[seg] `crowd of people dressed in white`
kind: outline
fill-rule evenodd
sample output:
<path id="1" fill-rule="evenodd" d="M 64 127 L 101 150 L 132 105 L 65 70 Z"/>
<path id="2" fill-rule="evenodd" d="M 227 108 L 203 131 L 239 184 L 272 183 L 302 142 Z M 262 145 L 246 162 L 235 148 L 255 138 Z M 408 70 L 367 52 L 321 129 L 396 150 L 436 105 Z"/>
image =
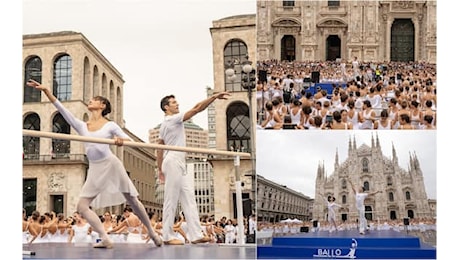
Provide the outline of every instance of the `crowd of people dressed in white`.
<path id="1" fill-rule="evenodd" d="M 316 227 L 313 226 L 313 221 L 303 221 L 294 223 L 292 222 L 285 222 L 281 221 L 273 223 L 269 222 L 258 222 L 258 232 L 270 232 L 274 236 L 283 236 L 285 235 L 301 233 L 301 228 L 308 226 L 310 230 L 307 232 L 317 232 L 321 231 L 328 232 L 332 230 L 334 232 L 348 230 L 358 230 L 359 227 L 357 222 L 349 221 L 343 221 L 337 224 L 337 229 L 326 220 L 322 221 L 318 221 Z M 368 220 L 368 230 L 392 230 L 400 232 L 408 230 L 413 231 L 417 230 L 421 231 L 432 230 L 436 230 L 436 219 L 414 218 L 410 220 L 410 225 L 404 225 L 404 220 Z"/>
<path id="2" fill-rule="evenodd" d="M 273 223 L 264 221 L 266 222 L 258 221 L 257 235 L 258 243 L 264 244 L 263 239 L 268 241 L 274 237 L 287 236 L 301 233 L 302 228 L 308 227 L 308 232 L 327 232 L 331 233 L 343 231 L 359 230 L 359 223 L 352 221 L 342 221 L 334 226 L 335 225 L 327 220 L 319 221 L 314 225 L 313 221 L 293 221 L 289 219 Z M 385 230 L 393 230 L 399 232 L 410 232 L 418 236 L 422 236 L 428 232 L 436 232 L 436 219 L 428 218 L 414 218 L 409 220 L 409 225 L 405 225 L 404 220 L 379 220 L 381 219 L 367 221 L 368 226 L 367 231 L 372 232 L 377 232 Z"/>
<path id="3" fill-rule="evenodd" d="M 23 244 L 38 243 L 71 243 L 77 245 L 84 245 L 88 243 L 96 243 L 100 238 L 97 232 L 94 231 L 91 226 L 78 212 L 74 212 L 71 216 L 66 217 L 61 213 L 56 214 L 52 212 L 41 214 L 37 211 L 33 211 L 29 217 L 23 209 Z M 114 243 L 153 243 L 153 241 L 148 239 L 148 234 L 146 228 L 130 207 L 126 207 L 122 215 L 117 215 L 106 212 L 100 217 L 104 228 Z M 215 221 L 213 216 L 204 215 L 200 218 L 202 231 L 205 236 L 210 238 L 210 243 L 224 243 L 228 244 L 239 243 L 237 220 L 223 217 L 219 220 Z M 182 213 L 176 217 L 173 228 L 176 234 L 176 238 L 181 240 L 186 244 L 190 243 L 187 233 L 187 221 Z M 162 221 L 157 214 L 149 213 L 151 226 L 158 235 L 162 236 Z M 248 219 L 243 220 L 245 233 L 243 237 L 245 244 L 248 232 L 255 232 L 256 227 L 253 216 Z"/>
<path id="4" fill-rule="evenodd" d="M 384 130 L 397 129 L 436 129 L 436 108 L 437 104 L 436 85 L 436 65 L 420 62 L 370 62 L 366 63 L 360 62 L 355 58 L 352 62 L 340 61 L 295 61 L 291 62 L 274 60 L 259 61 L 257 65 L 259 71 L 264 71 L 266 76 L 262 79 L 259 73 L 257 92 L 258 129 L 307 129 L 311 130 L 322 129 L 380 129 Z M 317 86 L 312 81 L 313 72 L 320 72 L 318 83 L 331 85 L 331 89 L 321 89 L 321 84 Z"/>

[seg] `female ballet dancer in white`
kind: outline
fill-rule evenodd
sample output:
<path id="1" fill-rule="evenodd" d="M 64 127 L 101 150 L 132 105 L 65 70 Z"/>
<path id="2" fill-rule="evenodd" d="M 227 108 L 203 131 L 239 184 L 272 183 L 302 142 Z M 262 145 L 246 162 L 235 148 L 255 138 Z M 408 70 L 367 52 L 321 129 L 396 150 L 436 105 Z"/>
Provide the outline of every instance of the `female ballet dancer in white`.
<path id="1" fill-rule="evenodd" d="M 336 215 L 335 208 L 342 207 L 342 206 L 336 203 L 335 202 L 335 197 L 329 195 L 327 198 L 327 200 L 320 192 L 319 195 L 324 198 L 327 204 L 328 211 L 328 215 L 327 219 L 330 225 L 329 230 L 329 232 L 333 232 L 333 228 L 331 227 L 334 227 L 336 231 L 338 231 L 337 226 L 335 221 Z"/>
<path id="2" fill-rule="evenodd" d="M 111 151 L 109 144 L 105 144 L 85 142 L 84 143 L 89 166 L 86 180 L 82 188 L 79 200 L 77 206 L 77 210 L 88 222 L 91 226 L 99 235 L 101 241 L 93 245 L 94 248 L 112 248 L 113 244 L 97 214 L 90 208 L 90 204 L 94 209 L 117 205 L 127 202 L 148 229 L 148 233 L 158 247 L 163 244 L 162 239 L 155 233 L 150 224 L 149 218 L 144 206 L 137 198 L 139 194 L 126 172 L 123 163 Z M 130 140 L 129 136 L 114 122 L 108 120 L 105 116 L 111 112 L 111 106 L 109 101 L 104 97 L 98 96 L 91 99 L 88 104 L 88 109 L 91 114 L 90 119 L 86 122 L 77 118 L 67 110 L 48 88 L 33 80 L 28 80 L 27 85 L 43 92 L 64 118 L 68 124 L 76 130 L 79 135 L 84 136 L 102 138 L 114 138 L 115 144 L 119 146 L 123 145 L 123 140 Z"/>
<path id="3" fill-rule="evenodd" d="M 75 222 L 71 227 L 71 229 L 70 233 L 68 237 L 68 242 L 71 243 L 76 244 L 80 244 L 91 243 L 92 239 L 91 235 L 92 229 L 91 225 L 77 212 L 74 212 L 73 217 L 73 218 Z"/>

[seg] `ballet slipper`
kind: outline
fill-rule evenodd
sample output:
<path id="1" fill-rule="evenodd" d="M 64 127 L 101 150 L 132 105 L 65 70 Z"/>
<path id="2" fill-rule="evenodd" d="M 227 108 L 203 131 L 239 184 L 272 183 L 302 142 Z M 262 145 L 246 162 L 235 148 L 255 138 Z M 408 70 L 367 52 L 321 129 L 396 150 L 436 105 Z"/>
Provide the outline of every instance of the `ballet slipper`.
<path id="1" fill-rule="evenodd" d="M 102 240 L 98 242 L 94 244 L 93 243 L 93 248 L 105 248 L 109 249 L 113 248 L 113 245 L 111 241 L 107 240 Z"/>
<path id="2" fill-rule="evenodd" d="M 164 240 L 164 244 L 167 245 L 184 245 L 184 244 L 181 240 L 177 239 L 171 239 L 173 240 L 165 241 Z"/>
<path id="3" fill-rule="evenodd" d="M 208 237 L 207 236 L 203 237 L 200 239 L 195 240 L 191 242 L 192 244 L 205 243 L 209 242 L 212 240 Z"/>

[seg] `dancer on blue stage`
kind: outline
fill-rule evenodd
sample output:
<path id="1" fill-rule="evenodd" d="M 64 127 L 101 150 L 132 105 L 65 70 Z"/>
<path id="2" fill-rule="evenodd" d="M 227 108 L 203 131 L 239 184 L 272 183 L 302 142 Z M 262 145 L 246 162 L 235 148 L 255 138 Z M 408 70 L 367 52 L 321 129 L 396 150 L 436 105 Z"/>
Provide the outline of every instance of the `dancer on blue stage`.
<path id="1" fill-rule="evenodd" d="M 336 215 L 335 208 L 342 207 L 342 206 L 334 202 L 336 201 L 335 197 L 329 195 L 327 198 L 327 199 L 322 195 L 324 194 L 319 193 L 320 196 L 324 198 L 327 204 L 328 211 L 327 218 L 328 221 L 330 225 L 329 230 L 329 232 L 333 232 L 333 230 L 332 226 L 334 227 L 336 231 L 338 231 L 337 226 L 335 221 Z"/>
<path id="2" fill-rule="evenodd" d="M 359 233 L 363 235 L 367 227 L 367 220 L 365 217 L 365 208 L 364 201 L 369 195 L 373 195 L 383 191 L 377 191 L 369 193 L 368 193 L 364 191 L 364 187 L 360 187 L 359 189 L 356 189 L 353 184 L 349 178 L 347 178 L 347 179 L 350 184 L 355 195 L 356 205 L 357 211 L 358 209 L 359 219 Z"/>

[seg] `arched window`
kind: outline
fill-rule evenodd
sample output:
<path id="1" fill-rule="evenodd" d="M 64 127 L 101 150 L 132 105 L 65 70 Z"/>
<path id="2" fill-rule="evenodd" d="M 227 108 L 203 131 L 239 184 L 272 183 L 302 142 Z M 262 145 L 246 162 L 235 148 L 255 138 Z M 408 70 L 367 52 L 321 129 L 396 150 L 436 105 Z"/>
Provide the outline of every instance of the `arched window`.
<path id="1" fill-rule="evenodd" d="M 390 202 L 393 202 L 394 200 L 394 196 L 393 192 L 389 192 L 388 196 L 390 197 L 388 197 Z"/>
<path id="2" fill-rule="evenodd" d="M 70 149 L 70 140 L 56 139 L 52 138 L 52 152 L 53 158 L 60 158 L 65 157 L 65 158 L 69 157 Z M 59 113 L 54 116 L 53 121 L 53 132 L 56 133 L 66 134 L 70 134 L 70 125 L 68 124 L 60 113 Z"/>
<path id="3" fill-rule="evenodd" d="M 347 203 L 347 199 L 346 195 L 343 195 L 342 198 L 342 204 L 346 204 Z"/>
<path id="4" fill-rule="evenodd" d="M 39 158 L 40 148 L 40 137 L 23 136 L 23 147 L 24 159 L 37 159 Z M 40 129 L 40 120 L 39 116 L 35 113 L 31 114 L 30 114 L 24 119 L 23 124 L 23 129 L 31 130 L 35 130 L 39 131 Z"/>
<path id="5" fill-rule="evenodd" d="M 93 90 L 92 97 L 100 95 L 101 90 L 100 85 L 101 87 L 101 82 L 99 80 L 100 76 L 98 67 L 95 65 L 93 68 Z"/>
<path id="6" fill-rule="evenodd" d="M 224 50 L 224 70 L 228 69 L 230 65 L 233 65 L 233 69 L 235 70 L 235 76 L 233 80 L 230 80 L 224 72 L 225 82 L 225 90 L 230 92 L 239 91 L 247 91 L 242 88 L 241 82 L 242 62 L 248 59 L 248 54 L 247 45 L 242 41 L 237 39 L 233 39 L 225 45 Z"/>
<path id="7" fill-rule="evenodd" d="M 393 184 L 392 179 L 392 178 L 393 177 L 389 176 L 387 178 L 387 186 L 392 186 L 392 182 Z"/>
<path id="8" fill-rule="evenodd" d="M 347 181 L 344 179 L 342 179 L 341 184 L 342 189 L 346 189 L 347 187 Z"/>
<path id="9" fill-rule="evenodd" d="M 370 186 L 368 181 L 365 181 L 363 184 L 364 191 L 369 191 L 370 190 Z"/>
<path id="10" fill-rule="evenodd" d="M 71 100 L 72 84 L 72 60 L 70 56 L 66 54 L 60 56 L 56 59 L 54 63 L 53 93 L 60 101 Z"/>
<path id="11" fill-rule="evenodd" d="M 369 162 L 367 158 L 363 158 L 362 163 L 362 169 L 364 173 L 370 172 L 369 171 Z"/>
<path id="12" fill-rule="evenodd" d="M 251 152 L 252 147 L 250 146 L 251 142 L 250 128 L 251 126 L 249 118 L 249 109 L 247 105 L 243 102 L 238 101 L 229 105 L 229 106 L 226 112 L 227 124 L 227 149 L 231 151 L 236 151 Z"/>
<path id="13" fill-rule="evenodd" d="M 84 66 L 83 71 L 84 75 L 83 86 L 83 101 L 86 103 L 88 103 L 91 98 L 92 93 L 91 84 L 91 69 L 88 57 L 85 57 L 84 60 Z"/>
<path id="14" fill-rule="evenodd" d="M 40 102 L 41 100 L 41 91 L 26 85 L 27 81 L 30 79 L 40 82 L 42 81 L 42 62 L 40 58 L 36 56 L 31 58 L 25 64 L 23 94 L 23 101 L 26 102 Z"/>
<path id="15" fill-rule="evenodd" d="M 411 200 L 411 196 L 409 191 L 406 191 L 405 196 L 406 194 L 406 200 Z"/>

